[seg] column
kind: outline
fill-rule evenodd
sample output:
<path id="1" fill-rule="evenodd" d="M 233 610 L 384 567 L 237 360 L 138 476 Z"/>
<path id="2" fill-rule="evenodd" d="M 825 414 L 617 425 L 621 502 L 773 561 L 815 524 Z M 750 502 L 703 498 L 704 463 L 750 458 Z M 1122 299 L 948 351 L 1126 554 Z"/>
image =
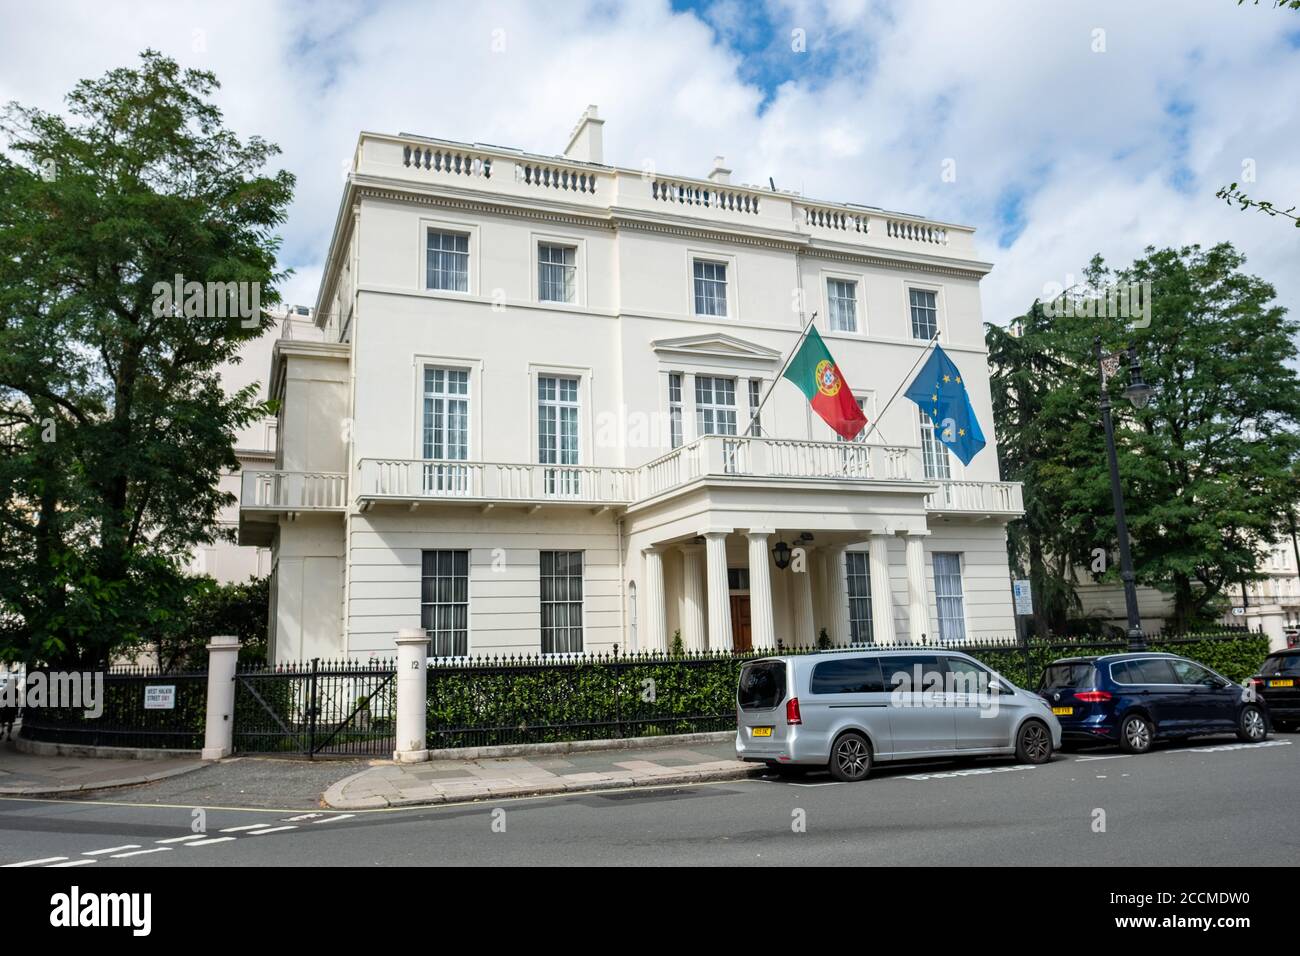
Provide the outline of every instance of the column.
<path id="1" fill-rule="evenodd" d="M 231 635 L 212 636 L 206 648 L 209 653 L 204 745 L 200 754 L 203 760 L 216 760 L 231 755 L 233 748 L 233 720 L 235 693 L 235 676 L 239 645 L 239 637 Z"/>
<path id="2" fill-rule="evenodd" d="M 844 562 L 846 546 L 834 546 L 827 549 L 825 565 L 826 577 L 826 626 L 831 642 L 836 646 L 847 646 L 851 640 L 851 629 L 849 624 L 847 583 Z"/>
<path id="3" fill-rule="evenodd" d="M 909 639 L 913 642 L 919 642 L 925 637 L 929 627 L 923 544 L 922 534 L 908 533 L 906 537 L 906 559 L 909 606 Z"/>
<path id="4" fill-rule="evenodd" d="M 726 541 L 728 531 L 711 531 L 705 533 L 706 547 L 708 602 L 708 628 L 709 650 L 714 651 L 730 651 L 733 647 L 729 586 L 727 570 Z"/>
<path id="5" fill-rule="evenodd" d="M 428 695 L 427 690 L 427 661 L 429 637 L 423 629 L 405 628 L 400 630 L 396 640 L 398 653 L 396 683 L 396 719 L 394 760 L 402 763 L 428 761 L 427 728 Z"/>
<path id="6" fill-rule="evenodd" d="M 707 633 L 704 548 L 700 545 L 692 543 L 683 546 L 683 605 L 682 624 L 684 649 L 697 653 L 708 649 Z"/>
<path id="7" fill-rule="evenodd" d="M 752 647 L 765 650 L 775 647 L 774 613 L 769 553 L 769 540 L 774 531 L 770 529 L 750 529 L 747 534 L 749 545 L 748 555 L 752 637 Z"/>
<path id="8" fill-rule="evenodd" d="M 813 598 L 813 612 L 815 633 L 819 639 L 821 630 L 825 628 L 830 635 L 827 610 L 828 606 L 826 583 L 828 579 L 826 568 L 826 550 L 823 546 L 816 548 L 807 548 L 809 569 L 813 576 L 811 582 Z"/>
<path id="9" fill-rule="evenodd" d="M 796 571 L 792 568 L 788 572 L 794 625 L 793 644 L 800 647 L 816 646 L 816 636 L 813 609 L 813 594 L 810 570 L 806 567 L 801 571 Z"/>
<path id="10" fill-rule="evenodd" d="M 869 540 L 869 574 L 870 578 L 873 637 L 876 643 L 887 644 L 896 642 L 892 603 L 892 589 L 889 570 L 889 560 L 886 533 L 873 533 Z"/>
<path id="11" fill-rule="evenodd" d="M 643 550 L 645 574 L 643 607 L 641 611 L 644 624 L 645 643 L 644 650 L 655 652 L 667 651 L 666 622 L 666 608 L 662 552 L 657 548 L 652 547 Z"/>

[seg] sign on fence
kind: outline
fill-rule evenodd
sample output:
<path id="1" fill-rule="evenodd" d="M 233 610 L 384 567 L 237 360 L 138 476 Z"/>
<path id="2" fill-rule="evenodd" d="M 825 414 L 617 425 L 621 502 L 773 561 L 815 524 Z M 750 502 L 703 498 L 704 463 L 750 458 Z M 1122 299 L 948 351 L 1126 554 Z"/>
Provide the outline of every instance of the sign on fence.
<path id="1" fill-rule="evenodd" d="M 176 685 L 147 685 L 145 689 L 144 706 L 146 710 L 171 710 L 175 708 L 176 694 Z"/>
<path id="2" fill-rule="evenodd" d="M 1019 615 L 1033 615 L 1033 605 L 1031 583 L 1029 579 L 1018 579 L 1013 581 L 1014 614 Z"/>

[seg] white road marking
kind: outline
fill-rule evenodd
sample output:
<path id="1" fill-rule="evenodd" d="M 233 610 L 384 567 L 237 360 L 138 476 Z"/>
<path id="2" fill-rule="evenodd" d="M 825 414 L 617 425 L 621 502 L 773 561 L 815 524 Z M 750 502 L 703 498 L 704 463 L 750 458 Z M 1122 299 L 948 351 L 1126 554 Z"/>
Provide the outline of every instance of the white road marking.
<path id="1" fill-rule="evenodd" d="M 348 814 L 335 815 L 327 817 L 323 819 L 313 821 L 314 824 L 326 824 L 346 819 L 355 817 L 355 814 L 347 813 Z"/>
<path id="2" fill-rule="evenodd" d="M 297 829 L 297 826 L 287 826 L 275 827 L 250 831 L 247 836 L 257 836 Z"/>
<path id="3" fill-rule="evenodd" d="M 1083 762 L 1099 760 L 1127 759 L 1134 755 L 1126 754 L 1113 754 L 1109 755 L 1103 755 L 1081 756 L 1073 758 L 1077 762 Z"/>
<path id="4" fill-rule="evenodd" d="M 58 857 L 46 858 L 7 864 L 0 868 L 16 868 L 41 865 L 53 863 L 68 859 L 59 855 Z"/>
<path id="5" fill-rule="evenodd" d="M 83 856 L 96 856 L 115 853 L 120 851 L 138 849 L 140 845 L 136 844 L 132 844 L 91 851 L 84 851 Z"/>
<path id="6" fill-rule="evenodd" d="M 82 866 L 98 862 L 98 859 L 81 859 L 79 860 L 73 860 L 66 862 L 52 864 L 50 868 L 62 868 Z"/>
<path id="7" fill-rule="evenodd" d="M 319 813 L 308 813 L 297 816 L 287 818 L 287 822 L 298 822 L 310 820 L 314 820 L 319 817 L 324 816 Z"/>
<path id="8" fill-rule="evenodd" d="M 216 838 L 205 839 L 184 844 L 187 847 L 195 847 L 206 846 L 221 843 L 234 841 L 236 837 L 218 837 Z"/>
<path id="9" fill-rule="evenodd" d="M 112 858 L 125 858 L 161 852 L 168 852 L 172 850 L 172 847 L 156 847 L 154 848 L 137 850 L 130 852 L 114 854 Z"/>
<path id="10" fill-rule="evenodd" d="M 193 834 L 187 836 L 164 839 L 155 841 L 160 844 L 173 844 L 204 839 L 206 834 Z"/>
<path id="11" fill-rule="evenodd" d="M 1036 765 L 1005 765 L 1001 766 L 971 768 L 944 772 L 938 772 L 909 775 L 905 779 L 916 781 L 923 781 L 937 779 L 946 779 L 955 777 L 976 776 L 981 776 L 999 773 L 1036 769 Z"/>
<path id="12" fill-rule="evenodd" d="M 267 824 L 255 824 L 253 825 L 248 825 L 224 828 L 219 831 L 222 833 L 233 833 L 258 829 L 267 826 Z"/>

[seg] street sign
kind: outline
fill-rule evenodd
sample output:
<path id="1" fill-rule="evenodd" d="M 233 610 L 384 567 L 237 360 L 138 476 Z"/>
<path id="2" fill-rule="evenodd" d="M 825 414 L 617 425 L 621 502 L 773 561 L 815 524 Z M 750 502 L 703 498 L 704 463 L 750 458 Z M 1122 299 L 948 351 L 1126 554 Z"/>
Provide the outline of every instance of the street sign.
<path id="1" fill-rule="evenodd" d="M 1031 583 L 1028 579 L 1013 580 L 1013 589 L 1014 609 L 1016 615 L 1033 615 L 1033 605 Z"/>
<path id="2" fill-rule="evenodd" d="M 171 710 L 175 708 L 175 695 L 176 689 L 175 685 L 150 685 L 145 688 L 144 708 L 148 710 L 161 709 Z"/>

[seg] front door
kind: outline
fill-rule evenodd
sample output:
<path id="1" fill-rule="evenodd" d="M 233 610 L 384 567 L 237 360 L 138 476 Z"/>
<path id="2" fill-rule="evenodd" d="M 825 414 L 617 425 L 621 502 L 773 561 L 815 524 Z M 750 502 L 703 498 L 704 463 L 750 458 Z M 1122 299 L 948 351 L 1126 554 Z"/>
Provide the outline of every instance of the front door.
<path id="1" fill-rule="evenodd" d="M 730 605 L 733 636 L 733 649 L 737 651 L 748 651 L 752 649 L 751 621 L 751 611 L 750 598 L 748 594 L 731 594 L 730 599 Z"/>

